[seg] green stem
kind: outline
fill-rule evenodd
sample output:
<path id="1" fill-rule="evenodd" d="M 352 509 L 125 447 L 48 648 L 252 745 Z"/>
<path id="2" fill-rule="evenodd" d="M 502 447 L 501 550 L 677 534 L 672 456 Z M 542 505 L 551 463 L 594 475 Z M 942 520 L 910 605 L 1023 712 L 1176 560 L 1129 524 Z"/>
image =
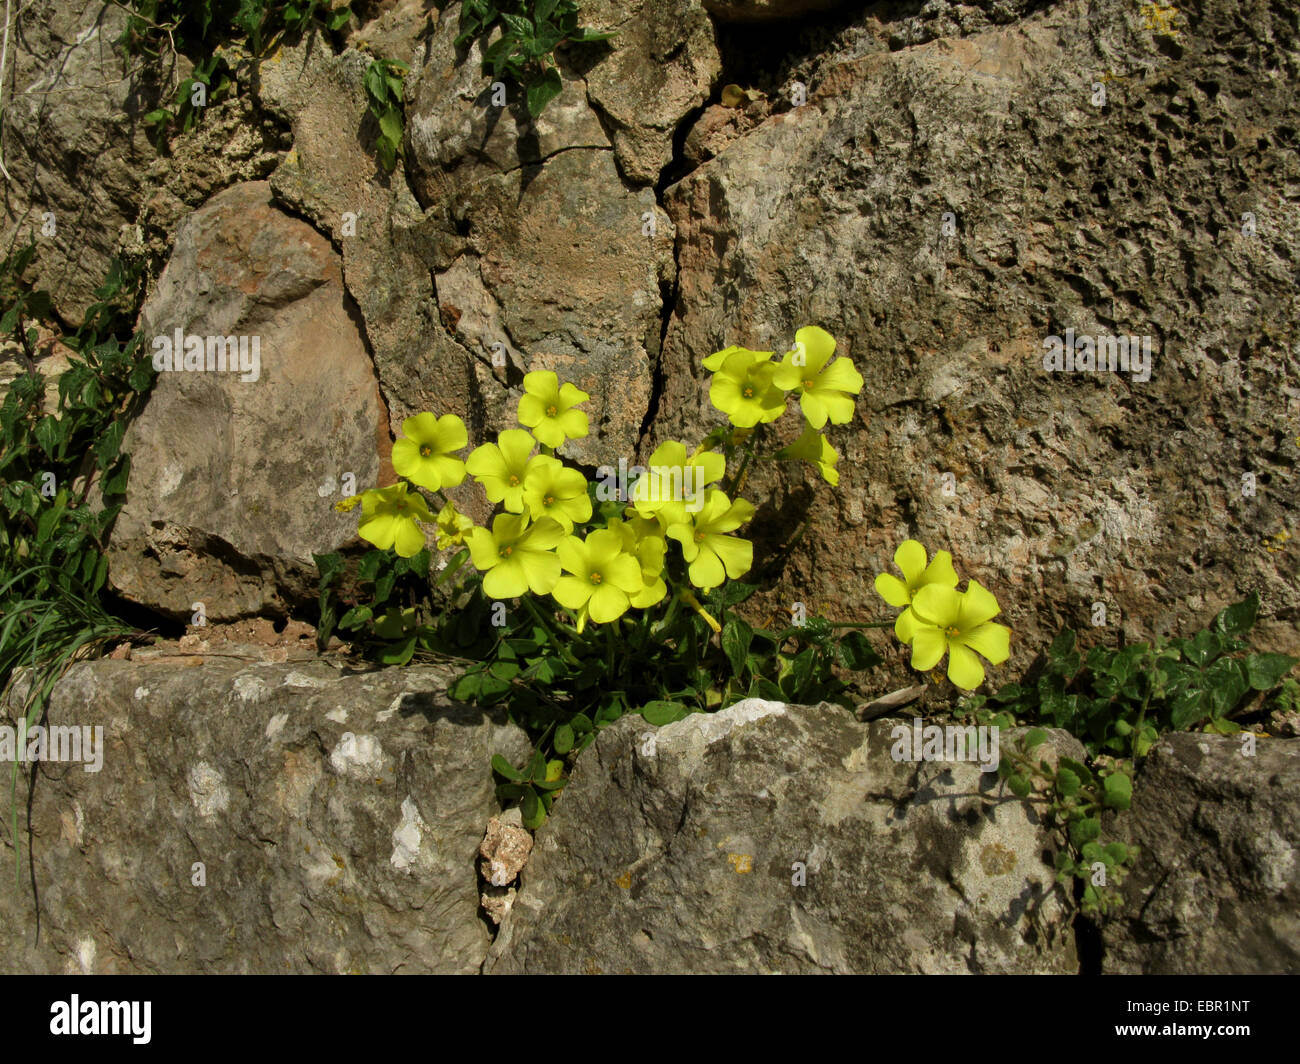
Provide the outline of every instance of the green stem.
<path id="1" fill-rule="evenodd" d="M 546 633 L 548 641 L 559 656 L 568 664 L 576 668 L 580 668 L 581 664 L 571 652 L 560 643 L 551 622 L 526 594 L 519 599 L 542 627 Z"/>

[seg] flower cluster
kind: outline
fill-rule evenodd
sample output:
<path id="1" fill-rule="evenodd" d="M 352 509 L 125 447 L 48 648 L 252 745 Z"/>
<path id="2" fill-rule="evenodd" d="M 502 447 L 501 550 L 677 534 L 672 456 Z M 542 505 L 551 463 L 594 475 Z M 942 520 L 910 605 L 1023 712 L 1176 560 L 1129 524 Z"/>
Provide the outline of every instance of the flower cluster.
<path id="1" fill-rule="evenodd" d="M 427 542 L 421 525 L 433 525 L 439 550 L 463 547 L 483 579 L 483 592 L 494 600 L 547 594 L 574 617 L 580 633 L 588 622 L 609 623 L 632 609 L 647 609 L 666 599 L 675 565 L 693 587 L 706 591 L 747 573 L 753 565 L 753 543 L 734 534 L 754 517 L 754 505 L 733 495 L 742 476 L 726 481 L 730 443 L 723 454 L 670 439 L 651 455 L 648 474 L 634 483 L 625 508 L 615 516 L 593 506 L 594 489 L 581 472 L 566 465 L 554 454 L 567 440 L 584 438 L 589 430 L 587 414 L 578 408 L 591 397 L 550 370 L 527 373 L 516 416 L 518 424 L 460 458 L 469 438 L 462 419 L 423 413 L 406 419 L 392 453 L 393 468 L 412 486 L 442 496 L 444 504 L 435 517 L 424 497 L 403 482 L 362 494 L 359 535 L 381 549 L 393 548 L 403 558 L 416 554 Z M 714 373 L 709 396 L 737 429 L 749 430 L 780 417 L 793 393 L 807 421 L 803 437 L 771 457 L 810 461 L 832 485 L 838 481 L 837 456 L 819 432 L 828 423 L 847 424 L 863 380 L 848 359 L 831 360 L 836 343 L 824 329 L 809 327 L 798 330 L 794 347 L 778 364 L 771 353 L 731 347 L 706 357 L 703 365 Z M 498 509 L 488 526 L 477 526 L 441 493 L 464 482 L 468 474 Z M 698 610 L 698 600 L 685 588 L 677 596 Z M 669 540 L 680 548 L 680 564 L 670 557 Z M 346 500 L 338 509 L 350 509 L 357 500 Z"/>
<path id="2" fill-rule="evenodd" d="M 776 453 L 776 459 L 800 459 L 814 464 L 823 478 L 834 487 L 840 478 L 835 466 L 839 457 L 820 431 L 828 424 L 849 424 L 855 409 L 854 398 L 863 389 L 863 377 L 848 358 L 832 359 L 837 345 L 833 337 L 820 327 L 810 326 L 797 330 L 794 346 L 779 363 L 773 363 L 773 352 L 754 351 L 734 346 L 715 353 L 704 360 L 704 367 L 714 372 L 709 392 L 710 401 L 738 428 L 747 429 L 779 419 L 786 411 L 788 394 L 796 396 L 805 418 L 805 430 L 796 442 Z"/>
<path id="3" fill-rule="evenodd" d="M 994 595 L 972 578 L 963 593 L 956 590 L 959 579 L 948 551 L 938 551 L 927 564 L 927 550 L 916 540 L 907 540 L 898 547 L 893 559 L 904 579 L 885 572 L 876 576 L 875 589 L 889 605 L 903 608 L 895 623 L 895 633 L 901 642 L 912 647 L 911 667 L 923 672 L 935 668 L 946 652 L 949 657 L 947 676 L 957 687 L 972 691 L 984 681 L 985 672 L 977 653 L 997 665 L 1008 659 L 1010 628 L 991 620 L 1001 611 Z"/>

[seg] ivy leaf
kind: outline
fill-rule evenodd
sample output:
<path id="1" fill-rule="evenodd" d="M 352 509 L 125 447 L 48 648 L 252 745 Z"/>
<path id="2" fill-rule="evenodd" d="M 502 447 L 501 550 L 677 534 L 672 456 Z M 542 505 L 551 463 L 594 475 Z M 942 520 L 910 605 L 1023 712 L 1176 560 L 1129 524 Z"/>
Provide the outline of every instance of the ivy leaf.
<path id="1" fill-rule="evenodd" d="M 1280 653 L 1269 652 L 1249 655 L 1245 659 L 1246 676 L 1251 688 L 1256 691 L 1267 691 L 1278 685 L 1284 677 L 1300 660 Z"/>
<path id="2" fill-rule="evenodd" d="M 527 91 L 527 104 L 530 116 L 534 118 L 538 117 L 549 103 L 562 92 L 563 87 L 561 77 L 557 68 L 552 67 L 548 69 L 541 79 L 529 85 Z"/>
<path id="3" fill-rule="evenodd" d="M 1247 634 L 1254 625 L 1258 614 L 1259 598 L 1257 593 L 1252 592 L 1247 598 L 1236 604 L 1228 606 L 1217 615 L 1212 623 L 1213 631 L 1234 635 Z"/>

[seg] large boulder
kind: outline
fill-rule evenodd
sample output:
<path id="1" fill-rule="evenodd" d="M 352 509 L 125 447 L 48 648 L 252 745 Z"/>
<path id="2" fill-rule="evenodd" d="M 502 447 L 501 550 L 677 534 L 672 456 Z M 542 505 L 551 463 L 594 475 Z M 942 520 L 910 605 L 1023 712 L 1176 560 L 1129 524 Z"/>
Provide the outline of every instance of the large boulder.
<path id="1" fill-rule="evenodd" d="M 46 724 L 102 728 L 97 764 L 46 761 L 34 775 L 23 770 L 16 798 L 31 829 L 23 832 L 23 885 L 15 889 L 13 847 L 0 845 L 0 970 L 7 972 L 164 973 L 477 972 L 490 941 L 480 916 L 476 855 L 488 820 L 497 810 L 489 761 L 495 752 L 520 765 L 531 749 L 527 738 L 501 715 L 486 715 L 447 698 L 447 671 L 427 666 L 366 672 L 317 660 L 277 663 L 175 654 L 167 658 L 79 663 L 57 684 Z"/>
<path id="2" fill-rule="evenodd" d="M 131 425 L 123 443 L 132 460 L 127 502 L 116 523 L 108 551 L 111 584 L 126 597 L 161 612 L 188 618 L 195 602 L 203 602 L 207 618 L 224 619 L 261 613 L 284 614 L 292 605 L 314 597 L 315 571 L 311 555 L 334 549 L 355 536 L 356 517 L 333 512 L 347 473 L 354 474 L 358 490 L 376 482 L 389 436 L 372 366 L 341 276 L 339 257 L 315 229 L 271 205 L 271 188 L 263 181 L 228 188 L 182 223 L 173 255 L 140 315 L 146 351 L 160 338 L 175 346 L 175 336 L 237 337 L 248 358 L 235 369 L 161 372 L 144 411 Z"/>
<path id="3" fill-rule="evenodd" d="M 1300 974 L 1300 741 L 1182 733 L 1165 736 L 1152 750 L 1136 778 L 1131 811 L 1115 818 L 1114 830 L 1141 848 L 1134 869 L 1121 888 L 1123 908 L 1103 926 L 1102 973 L 1139 974 Z"/>
<path id="4" fill-rule="evenodd" d="M 488 972 L 874 973 L 1077 972 L 1070 906 L 1048 863 L 1057 844 L 1037 813 L 972 762 L 910 762 L 893 760 L 895 720 L 861 725 L 837 705 L 793 706 L 752 699 L 713 715 L 695 715 L 657 729 L 632 716 L 605 730 L 581 758 L 549 821 L 541 828 L 519 892 L 484 969 Z M 1046 754 L 1081 753 L 1074 739 L 1055 732 Z"/>
<path id="5" fill-rule="evenodd" d="M 679 288 L 664 340 L 664 384 L 645 449 L 671 435 L 694 440 L 722 417 L 707 404 L 701 358 L 728 344 L 789 351 L 797 327 L 817 323 L 831 332 L 867 379 L 853 423 L 829 432 L 841 460 L 837 491 L 807 472 L 752 475 L 748 497 L 769 500 L 753 530 L 770 545 L 811 519 L 767 608 L 810 602 L 840 620 L 891 616 L 871 586 L 905 537 L 952 552 L 959 570 L 997 593 L 1014 632 L 1010 670 L 1024 667 L 1064 624 L 1089 625 L 1095 601 L 1133 638 L 1190 627 L 1255 588 L 1266 606 L 1259 641 L 1275 650 L 1300 651 L 1300 589 L 1287 554 L 1263 548 L 1300 507 L 1294 444 L 1297 216 L 1285 188 L 1297 178 L 1292 79 L 1267 72 L 1294 69 L 1297 23 L 1277 8 L 1257 14 L 1227 0 L 1210 0 L 1193 15 L 1142 15 L 1132 3 L 1068 1 L 969 36 L 889 51 L 890 25 L 877 23 L 875 51 L 838 63 L 823 61 L 806 104 L 773 115 L 668 190 L 665 203 L 677 229 Z M 1052 338 L 1147 337 L 1152 348 L 1149 378 L 1141 372 L 1049 371 L 1043 363 Z M 1242 36 L 1260 42 L 1257 60 L 1239 57 Z"/>

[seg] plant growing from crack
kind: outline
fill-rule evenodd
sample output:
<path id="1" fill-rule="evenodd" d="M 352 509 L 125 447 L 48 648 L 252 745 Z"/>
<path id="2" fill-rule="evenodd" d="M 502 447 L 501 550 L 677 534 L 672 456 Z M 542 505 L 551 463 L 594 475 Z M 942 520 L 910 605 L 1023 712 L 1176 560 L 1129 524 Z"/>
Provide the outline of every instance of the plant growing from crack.
<path id="1" fill-rule="evenodd" d="M 524 89 L 528 113 L 535 119 L 564 88 L 554 54 L 555 49 L 565 44 L 592 43 L 607 40 L 617 34 L 578 27 L 579 12 L 576 0 L 463 0 L 455 43 L 458 49 L 477 39 L 483 44 L 482 72 L 497 81 L 507 75 Z M 499 30 L 501 35 L 493 41 L 492 34 Z"/>

